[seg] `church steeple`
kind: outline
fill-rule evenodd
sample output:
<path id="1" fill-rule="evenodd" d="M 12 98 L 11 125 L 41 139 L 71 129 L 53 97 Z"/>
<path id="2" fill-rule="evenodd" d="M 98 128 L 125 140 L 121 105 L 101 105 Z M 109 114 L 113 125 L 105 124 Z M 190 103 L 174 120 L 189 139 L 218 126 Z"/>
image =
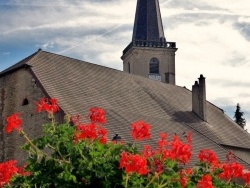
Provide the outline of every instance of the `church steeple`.
<path id="1" fill-rule="evenodd" d="M 175 42 L 167 42 L 165 38 L 164 33 L 160 11 L 159 2 L 158 0 L 137 0 L 137 5 L 133 32 L 132 39 L 131 43 L 124 49 L 122 57 L 123 63 L 123 70 L 127 72 L 171 84 L 175 84 L 175 53 L 177 49 Z"/>
<path id="2" fill-rule="evenodd" d="M 157 0 L 138 0 L 137 2 L 137 6 L 135 18 L 133 34 L 133 39 L 131 40 L 139 40 L 156 41 L 160 42 L 161 41 L 165 41 L 164 33 L 163 29 L 161 16 L 160 12 L 159 3 Z"/>

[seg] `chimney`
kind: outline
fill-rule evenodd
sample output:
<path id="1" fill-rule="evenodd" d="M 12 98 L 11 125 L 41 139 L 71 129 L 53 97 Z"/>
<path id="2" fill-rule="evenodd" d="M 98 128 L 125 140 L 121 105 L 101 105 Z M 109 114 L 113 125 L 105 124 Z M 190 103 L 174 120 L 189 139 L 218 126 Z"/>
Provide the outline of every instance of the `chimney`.
<path id="1" fill-rule="evenodd" d="M 197 81 L 195 81 L 195 83 L 192 87 L 192 111 L 198 115 L 202 120 L 207 121 L 206 108 L 206 90 L 205 81 L 205 77 L 201 74 L 199 78 L 199 82 Z"/>

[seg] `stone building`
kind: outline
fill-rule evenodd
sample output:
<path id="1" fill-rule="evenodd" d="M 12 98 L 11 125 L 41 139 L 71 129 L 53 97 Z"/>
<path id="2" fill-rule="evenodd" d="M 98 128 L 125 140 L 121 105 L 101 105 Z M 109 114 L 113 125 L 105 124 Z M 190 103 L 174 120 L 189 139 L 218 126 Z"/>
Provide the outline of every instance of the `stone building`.
<path id="1" fill-rule="evenodd" d="M 229 150 L 234 152 L 239 162 L 249 169 L 250 165 L 250 135 L 226 115 L 223 110 L 206 100 L 205 76 L 200 75 L 199 80 L 195 81 L 191 91 L 183 87 L 175 85 L 175 53 L 177 49 L 175 42 L 168 42 L 164 36 L 158 0 L 138 0 L 137 5 L 133 35 L 131 43 L 125 49 L 122 56 L 124 71 L 120 71 L 52 53 L 40 50 L 0 73 L 0 91 L 1 95 L 0 106 L 0 161 L 16 158 L 22 163 L 26 157 L 19 148 L 23 142 L 16 132 L 8 135 L 4 133 L 5 118 L 13 113 L 18 112 L 22 113 L 24 130 L 34 137 L 41 134 L 41 124 L 47 122 L 47 115 L 35 113 L 34 102 L 44 96 L 50 98 L 54 97 L 58 99 L 58 104 L 61 110 L 57 117 L 57 121 L 62 121 L 64 114 L 79 114 L 86 115 L 88 108 L 98 106 L 106 110 L 108 137 L 110 141 L 117 133 L 125 142 L 130 142 L 130 123 L 141 119 L 152 125 L 151 138 L 147 143 L 155 146 L 160 132 L 166 132 L 170 135 L 177 134 L 181 136 L 189 131 L 193 132 L 193 152 L 192 165 L 200 149 L 208 148 L 213 149 L 221 160 L 225 160 L 225 157 Z"/>

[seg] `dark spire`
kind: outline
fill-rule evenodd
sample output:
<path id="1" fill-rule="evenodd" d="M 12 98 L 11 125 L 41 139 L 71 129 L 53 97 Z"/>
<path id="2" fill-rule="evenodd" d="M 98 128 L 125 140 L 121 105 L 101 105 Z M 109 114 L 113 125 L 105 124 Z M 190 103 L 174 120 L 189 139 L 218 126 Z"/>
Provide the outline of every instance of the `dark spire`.
<path id="1" fill-rule="evenodd" d="M 132 41 L 123 51 L 123 55 L 127 53 L 132 47 L 140 47 L 161 48 L 168 48 L 177 49 L 176 46 L 175 42 L 167 42 L 165 38 L 160 11 L 159 2 L 158 0 L 137 0 L 137 5 L 135 17 L 135 18 Z"/>
<path id="2" fill-rule="evenodd" d="M 160 11 L 159 2 L 158 0 L 137 0 L 137 5 L 135 19 L 134 25 L 133 36 L 132 40 L 142 40 L 160 42 L 164 42 L 165 40 Z"/>

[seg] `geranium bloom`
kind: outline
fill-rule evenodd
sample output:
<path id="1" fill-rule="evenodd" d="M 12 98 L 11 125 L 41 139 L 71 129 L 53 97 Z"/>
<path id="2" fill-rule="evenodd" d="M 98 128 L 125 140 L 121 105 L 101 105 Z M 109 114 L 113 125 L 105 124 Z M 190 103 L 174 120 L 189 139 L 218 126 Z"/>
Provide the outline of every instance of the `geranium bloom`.
<path id="1" fill-rule="evenodd" d="M 138 140 L 149 139 L 150 137 L 150 125 L 141 120 L 136 122 L 135 122 L 131 124 L 131 128 L 132 128 L 131 134 L 133 138 L 133 139 Z"/>
<path id="2" fill-rule="evenodd" d="M 212 179 L 210 175 L 207 174 L 205 175 L 198 181 L 197 188 L 213 188 L 212 181 Z"/>
<path id="3" fill-rule="evenodd" d="M 97 125 L 93 123 L 89 123 L 89 124 L 82 125 L 80 124 L 76 126 L 76 131 L 74 135 L 74 141 L 77 142 L 81 140 L 87 139 L 94 140 L 99 140 L 100 142 L 101 143 L 106 144 L 107 140 L 106 138 L 107 132 L 107 130 L 98 125 Z"/>
<path id="4" fill-rule="evenodd" d="M 149 145 L 144 145 L 144 150 L 142 152 L 143 156 L 147 158 L 148 158 L 154 155 L 155 152 L 154 151 Z"/>
<path id="5" fill-rule="evenodd" d="M 180 175 L 180 181 L 182 188 L 185 188 L 187 184 L 188 180 L 188 175 L 192 174 L 192 169 L 182 169 L 179 171 Z"/>
<path id="6" fill-rule="evenodd" d="M 205 150 L 200 150 L 199 155 L 198 153 L 198 158 L 200 161 L 201 162 L 206 162 L 214 166 L 216 166 L 218 163 L 219 162 L 217 157 L 215 153 L 214 152 L 214 151 L 207 149 L 203 149 Z"/>
<path id="7" fill-rule="evenodd" d="M 108 137 L 104 136 L 102 137 L 101 137 L 99 141 L 101 142 L 99 143 L 106 144 L 107 142 L 107 138 Z"/>
<path id="8" fill-rule="evenodd" d="M 244 181 L 245 180 L 246 185 L 250 185 L 250 170 L 247 171 L 249 172 L 246 172 L 243 176 Z"/>
<path id="9" fill-rule="evenodd" d="M 59 110 L 59 108 L 57 104 L 57 99 L 53 98 L 51 98 L 50 101 L 51 105 L 50 106 L 50 111 L 54 113 L 58 112 Z"/>
<path id="10" fill-rule="evenodd" d="M 40 102 L 41 103 L 35 102 L 36 106 L 36 111 L 38 112 L 45 111 L 49 113 L 55 113 L 59 111 L 59 108 L 57 104 L 57 100 L 55 98 L 51 98 L 50 101 L 51 104 L 49 104 L 46 98 L 42 98 L 41 97 Z"/>
<path id="11" fill-rule="evenodd" d="M 11 160 L 3 163 L 0 163 L 0 187 L 1 187 L 8 183 L 10 179 L 13 175 L 17 174 L 19 170 L 16 166 L 17 161 L 15 160 Z"/>
<path id="12" fill-rule="evenodd" d="M 78 125 L 76 128 L 76 130 L 77 130 L 75 134 L 75 141 L 82 140 L 86 138 L 93 140 L 97 138 L 96 125 L 92 123 L 89 124 L 82 125 Z"/>
<path id="13" fill-rule="evenodd" d="M 181 163 L 185 164 L 189 162 L 190 161 L 192 148 L 190 144 L 191 143 L 185 143 L 181 142 L 177 135 L 174 135 L 173 140 L 171 144 L 171 151 L 170 149 L 167 153 L 166 151 L 165 154 L 169 153 L 169 156 L 165 156 L 165 157 L 169 157 L 171 159 L 179 161 Z"/>
<path id="14" fill-rule="evenodd" d="M 88 117 L 90 118 L 91 122 L 95 123 L 99 123 L 104 124 L 106 123 L 105 112 L 103 109 L 96 107 L 97 108 L 93 108 L 89 109 L 89 113 Z"/>
<path id="15" fill-rule="evenodd" d="M 168 141 L 167 140 L 168 134 L 161 132 L 159 136 L 160 136 L 160 137 L 157 143 L 158 143 L 159 150 L 160 149 L 161 149 L 168 146 Z"/>
<path id="16" fill-rule="evenodd" d="M 21 130 L 21 127 L 20 127 L 22 123 L 22 120 L 18 117 L 20 114 L 21 113 L 16 113 L 6 118 L 7 123 L 5 131 L 7 132 L 5 133 L 9 133 L 12 132 L 13 129 L 15 129 L 19 131 Z"/>
<path id="17" fill-rule="evenodd" d="M 154 159 L 154 161 L 155 171 L 159 174 L 161 174 L 162 173 L 164 169 L 163 165 L 161 161 L 157 159 Z"/>
<path id="18" fill-rule="evenodd" d="M 125 172 L 128 173 L 137 173 L 141 175 L 144 175 L 148 173 L 147 164 L 147 159 L 143 156 L 138 155 L 138 154 L 133 155 L 133 154 L 127 152 L 123 152 L 121 153 L 120 164 L 120 168 L 125 168 Z"/>
<path id="19" fill-rule="evenodd" d="M 225 179 L 228 181 L 229 180 L 232 178 L 236 178 L 244 176 L 243 175 L 243 171 L 244 167 L 238 163 L 236 162 L 230 164 L 226 163 L 222 165 L 223 172 L 219 175 L 220 178 Z"/>

